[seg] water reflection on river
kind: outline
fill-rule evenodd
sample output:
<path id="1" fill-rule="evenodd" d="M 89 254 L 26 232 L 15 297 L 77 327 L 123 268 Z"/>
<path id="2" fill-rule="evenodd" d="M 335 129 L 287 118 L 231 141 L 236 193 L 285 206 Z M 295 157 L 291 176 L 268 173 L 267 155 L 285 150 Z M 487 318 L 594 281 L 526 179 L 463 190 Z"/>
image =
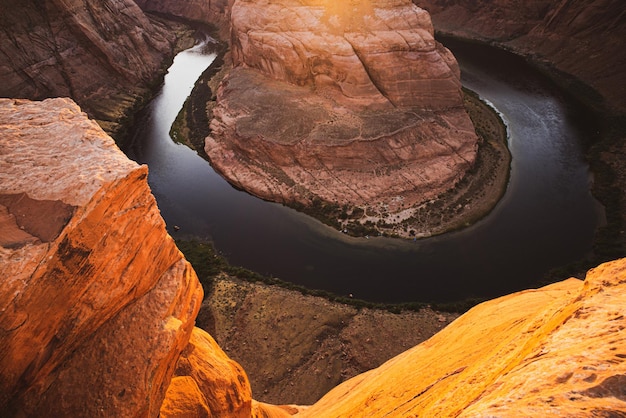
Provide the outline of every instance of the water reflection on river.
<path id="1" fill-rule="evenodd" d="M 173 143 L 169 136 L 170 126 L 197 78 L 215 57 L 203 54 L 200 46 L 179 54 L 166 77 L 162 91 L 149 107 L 147 115 L 137 128 L 134 145 L 127 152 L 130 157 L 150 167 L 149 181 L 172 235 L 210 239 L 231 263 L 302 285 L 374 301 L 391 302 L 414 301 L 452 301 L 470 297 L 492 297 L 532 286 L 550 269 L 579 259 L 590 250 L 593 234 L 599 218 L 599 208 L 589 191 L 589 173 L 579 145 L 588 127 L 581 123 L 576 109 L 549 83 L 518 58 L 493 49 L 449 40 L 445 43 L 451 48 L 461 63 L 464 84 L 491 102 L 502 114 L 510 130 L 510 146 L 513 156 L 510 186 L 504 198 L 487 218 L 465 230 L 416 242 L 384 238 L 350 238 L 288 208 L 260 200 L 234 189 L 213 171 L 207 162 L 187 147 Z M 175 224 L 181 231 L 172 231 Z"/>

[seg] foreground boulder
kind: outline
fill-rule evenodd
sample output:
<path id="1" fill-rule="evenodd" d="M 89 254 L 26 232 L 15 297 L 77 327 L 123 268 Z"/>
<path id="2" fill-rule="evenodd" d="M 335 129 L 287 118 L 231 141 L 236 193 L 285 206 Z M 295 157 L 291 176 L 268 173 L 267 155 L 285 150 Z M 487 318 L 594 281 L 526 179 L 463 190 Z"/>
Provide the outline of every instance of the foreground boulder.
<path id="1" fill-rule="evenodd" d="M 202 298 L 202 290 L 194 272 L 166 232 L 164 223 L 146 181 L 148 169 L 127 159 L 110 138 L 69 99 L 51 99 L 41 102 L 0 99 L 0 296 L 0 416 L 157 416 L 178 358 L 188 342 Z"/>
<path id="2" fill-rule="evenodd" d="M 338 218 L 341 212 L 367 214 L 360 222 L 397 223 L 413 216 L 416 208 L 454 187 L 474 164 L 478 141 L 472 124 L 463 106 L 458 64 L 449 51 L 435 41 L 430 16 L 407 0 L 351 2 L 281 0 L 255 1 L 237 0 L 231 8 L 232 60 L 234 67 L 221 82 L 205 149 L 214 167 L 235 185 L 265 199 L 306 207 L 322 206 Z"/>

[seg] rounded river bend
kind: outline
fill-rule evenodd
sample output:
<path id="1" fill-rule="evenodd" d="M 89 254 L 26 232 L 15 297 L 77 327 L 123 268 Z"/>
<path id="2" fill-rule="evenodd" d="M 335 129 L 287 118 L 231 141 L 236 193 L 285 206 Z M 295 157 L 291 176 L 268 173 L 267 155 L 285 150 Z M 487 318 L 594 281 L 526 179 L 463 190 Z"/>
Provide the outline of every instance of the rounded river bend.
<path id="1" fill-rule="evenodd" d="M 582 258 L 590 249 L 594 231 L 601 219 L 602 209 L 589 193 L 590 175 L 581 150 L 581 141 L 594 130 L 583 118 L 584 111 L 571 103 L 548 81 L 519 58 L 493 48 L 446 39 L 444 44 L 452 50 L 461 65 L 463 84 L 491 103 L 502 115 L 509 129 L 509 145 L 513 156 L 510 183 L 505 196 L 487 217 L 464 230 L 414 242 L 388 238 L 351 238 L 307 216 L 280 205 L 263 201 L 231 187 L 193 150 L 173 142 L 169 135 L 171 125 L 198 77 L 214 58 L 201 44 L 178 55 L 165 78 L 162 89 L 136 127 L 133 145 L 126 150 L 129 157 L 149 166 L 149 182 L 172 236 L 207 238 L 233 264 L 305 286 L 377 302 L 437 301 L 446 302 L 473 297 L 490 298 L 537 285 L 548 270 Z"/>

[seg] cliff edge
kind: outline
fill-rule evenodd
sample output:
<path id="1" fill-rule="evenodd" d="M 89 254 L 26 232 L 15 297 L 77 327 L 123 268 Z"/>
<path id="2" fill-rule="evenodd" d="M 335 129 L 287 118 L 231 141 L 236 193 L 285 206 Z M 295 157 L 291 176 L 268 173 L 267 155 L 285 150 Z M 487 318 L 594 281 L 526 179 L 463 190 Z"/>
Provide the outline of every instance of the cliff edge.
<path id="1" fill-rule="evenodd" d="M 538 289 L 519 292 L 478 305 L 433 337 L 372 370 L 344 382 L 310 407 L 268 405 L 253 401 L 249 381 L 241 366 L 229 358 L 206 332 L 193 327 L 203 294 L 194 272 L 169 237 L 146 182 L 147 169 L 128 160 L 105 133 L 69 99 L 50 99 L 40 102 L 0 98 L 0 370 L 0 411 L 2 416 L 165 416 L 263 417 L 496 416 L 620 416 L 626 409 L 626 258 L 604 264 L 590 271 L 584 282 L 573 278 Z"/>
<path id="2" fill-rule="evenodd" d="M 464 417 L 514 417 L 518 416 L 549 417 L 596 417 L 623 416 L 626 403 L 626 258 L 599 266 L 590 271 L 585 281 L 570 279 L 535 290 L 522 291 L 478 305 L 429 340 L 398 356 L 379 367 L 343 383 L 297 417 L 405 417 L 409 416 Z"/>
<path id="3" fill-rule="evenodd" d="M 147 183 L 147 167 L 132 162 L 118 149 L 113 140 L 70 99 L 58 98 L 37 102 L 15 99 L 0 99 L 0 302 L 0 416 L 150 417 L 182 415 L 216 417 L 285 416 L 299 408 L 270 406 L 252 400 L 249 381 L 242 367 L 225 355 L 210 335 L 194 325 L 204 295 L 195 273 L 165 230 L 165 225 Z"/>
<path id="4" fill-rule="evenodd" d="M 49 99 L 41 102 L 0 98 L 0 279 L 0 416 L 157 416 L 179 356 L 188 343 L 202 299 L 202 289 L 193 270 L 166 233 L 165 226 L 146 181 L 147 169 L 127 159 L 110 138 L 69 99 Z"/>

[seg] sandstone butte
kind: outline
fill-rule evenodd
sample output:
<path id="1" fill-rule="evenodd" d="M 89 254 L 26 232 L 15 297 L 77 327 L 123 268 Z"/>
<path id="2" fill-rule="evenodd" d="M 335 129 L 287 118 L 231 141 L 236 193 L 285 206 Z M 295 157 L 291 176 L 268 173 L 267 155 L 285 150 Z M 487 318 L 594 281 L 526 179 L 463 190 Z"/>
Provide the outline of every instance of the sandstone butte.
<path id="1" fill-rule="evenodd" d="M 435 40 L 430 15 L 407 0 L 340 2 L 317 0 L 272 0 L 252 1 L 235 0 L 230 11 L 232 67 L 220 83 L 205 148 L 214 168 L 234 185 L 262 198 L 298 206 L 311 207 L 317 203 L 340 212 L 342 208 L 367 214 L 361 221 L 397 223 L 414 215 L 417 208 L 455 186 L 475 162 L 478 143 L 474 128 L 463 106 L 459 67 L 451 53 Z"/>

